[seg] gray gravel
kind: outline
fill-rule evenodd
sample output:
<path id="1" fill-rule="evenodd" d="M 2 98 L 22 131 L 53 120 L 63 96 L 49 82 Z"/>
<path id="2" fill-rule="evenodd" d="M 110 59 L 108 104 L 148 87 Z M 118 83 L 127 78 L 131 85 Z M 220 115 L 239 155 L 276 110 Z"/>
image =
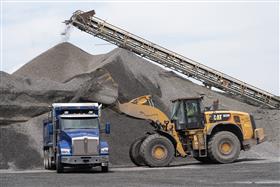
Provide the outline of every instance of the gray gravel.
<path id="1" fill-rule="evenodd" d="M 0 106 L 1 133 L 3 128 L 10 128 L 10 135 L 6 136 L 0 135 L 0 142 L 8 142 L 15 137 L 18 137 L 18 141 L 13 144 L 19 151 L 26 147 L 30 148 L 29 154 L 42 155 L 41 151 L 42 139 L 42 126 L 41 122 L 47 109 L 47 106 L 54 102 L 72 102 L 95 101 L 106 103 L 102 118 L 103 124 L 107 121 L 111 122 L 112 126 L 112 133 L 109 137 L 105 137 L 109 142 L 111 150 L 111 163 L 114 165 L 131 165 L 128 155 L 128 149 L 131 142 L 136 138 L 142 135 L 151 128 L 147 122 L 130 118 L 115 112 L 114 105 L 117 99 L 123 102 L 128 101 L 133 98 L 146 94 L 152 94 L 157 105 L 163 111 L 168 112 L 170 105 L 170 100 L 179 97 L 196 96 L 201 94 L 205 94 L 205 106 L 209 106 L 213 100 L 219 99 L 221 108 L 242 111 L 251 113 L 255 116 L 256 122 L 258 127 L 264 127 L 269 141 L 256 147 L 253 150 L 240 155 L 245 158 L 269 158 L 267 157 L 279 158 L 279 124 L 280 116 L 279 110 L 270 110 L 253 106 L 198 85 L 188 80 L 182 78 L 172 72 L 167 71 L 125 50 L 119 48 L 114 50 L 107 54 L 94 56 L 87 53 L 69 43 L 62 43 L 50 49 L 22 67 L 12 75 L 2 72 Z M 11 152 L 8 144 L 2 146 L 0 164 L 3 169 L 12 166 L 16 168 L 27 168 L 17 162 L 17 157 Z M 29 168 L 41 167 L 40 163 L 36 159 L 29 161 Z M 25 144 L 25 138 L 17 133 L 27 136 L 29 143 Z M 2 125 L 10 125 L 7 127 Z M 21 162 L 25 162 L 24 158 Z"/>

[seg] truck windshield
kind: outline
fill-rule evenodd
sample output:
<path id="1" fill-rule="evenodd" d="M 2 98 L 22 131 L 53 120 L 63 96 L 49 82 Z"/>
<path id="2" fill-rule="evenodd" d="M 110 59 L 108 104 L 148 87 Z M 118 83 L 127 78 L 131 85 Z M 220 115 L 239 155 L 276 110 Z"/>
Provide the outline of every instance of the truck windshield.
<path id="1" fill-rule="evenodd" d="M 98 119 L 96 118 L 62 118 L 61 121 L 61 125 L 62 129 L 89 129 L 98 128 Z"/>

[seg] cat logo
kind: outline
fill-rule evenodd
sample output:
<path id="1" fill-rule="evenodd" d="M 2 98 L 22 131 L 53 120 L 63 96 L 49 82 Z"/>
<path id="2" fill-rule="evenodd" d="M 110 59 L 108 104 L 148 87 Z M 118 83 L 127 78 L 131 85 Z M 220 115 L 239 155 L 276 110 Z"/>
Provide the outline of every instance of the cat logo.
<path id="1" fill-rule="evenodd" d="M 213 115 L 213 120 L 216 121 L 222 120 L 222 114 L 216 114 L 218 115 Z"/>
<path id="2" fill-rule="evenodd" d="M 222 113 L 224 114 L 219 113 L 215 113 L 213 114 L 212 114 L 209 120 L 210 120 L 210 122 L 222 121 L 226 121 L 230 118 L 230 114 L 228 113 Z"/>

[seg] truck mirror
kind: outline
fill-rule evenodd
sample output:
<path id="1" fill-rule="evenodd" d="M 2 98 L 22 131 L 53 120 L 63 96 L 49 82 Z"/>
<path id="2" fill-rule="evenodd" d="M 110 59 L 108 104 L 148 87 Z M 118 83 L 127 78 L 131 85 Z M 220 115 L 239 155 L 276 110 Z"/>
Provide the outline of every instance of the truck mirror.
<path id="1" fill-rule="evenodd" d="M 102 105 L 101 103 L 98 107 L 98 116 L 101 117 L 101 113 Z"/>
<path id="2" fill-rule="evenodd" d="M 108 121 L 105 126 L 105 132 L 106 134 L 110 134 L 110 123 Z"/>

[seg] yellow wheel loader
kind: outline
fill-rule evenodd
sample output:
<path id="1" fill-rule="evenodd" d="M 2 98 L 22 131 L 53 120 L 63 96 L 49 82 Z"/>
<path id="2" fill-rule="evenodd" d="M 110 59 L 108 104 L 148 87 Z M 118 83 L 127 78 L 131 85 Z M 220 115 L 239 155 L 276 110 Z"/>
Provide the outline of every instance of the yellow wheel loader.
<path id="1" fill-rule="evenodd" d="M 173 105 L 170 118 L 160 110 L 156 108 L 150 95 L 145 95 L 132 100 L 126 103 L 118 103 L 118 107 L 119 111 L 129 116 L 150 121 L 150 124 L 155 128 L 153 132 L 147 133 L 147 135 L 136 139 L 130 148 L 130 157 L 133 163 L 139 166 L 144 165 L 152 167 L 161 167 L 168 166 L 174 157 L 182 157 L 191 156 L 200 161 L 206 163 L 230 163 L 235 161 L 239 156 L 241 150 L 249 150 L 252 145 L 262 143 L 265 139 L 263 128 L 256 128 L 253 116 L 243 112 L 235 111 L 202 109 L 202 104 L 203 97 L 183 98 L 177 99 L 172 101 Z"/>

